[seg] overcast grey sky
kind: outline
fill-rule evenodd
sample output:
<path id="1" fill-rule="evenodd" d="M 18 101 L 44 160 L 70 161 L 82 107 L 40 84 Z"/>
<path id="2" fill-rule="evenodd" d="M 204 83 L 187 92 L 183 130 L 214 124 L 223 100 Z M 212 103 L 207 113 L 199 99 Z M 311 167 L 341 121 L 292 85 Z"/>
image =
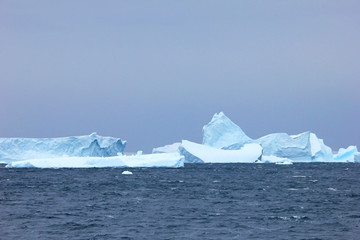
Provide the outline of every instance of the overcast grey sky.
<path id="1" fill-rule="evenodd" d="M 313 131 L 335 150 L 350 145 L 360 145 L 360 1 L 335 0 L 263 1 L 67 1 L 32 1 L 0 0 L 0 137 L 53 137 L 89 134 L 95 130 L 98 134 L 120 137 L 128 141 L 127 151 L 143 150 L 149 152 L 152 148 L 184 139 L 200 142 L 202 126 L 207 123 L 215 112 L 223 111 L 251 137 L 255 138 L 275 132 L 299 133 L 308 130 Z"/>

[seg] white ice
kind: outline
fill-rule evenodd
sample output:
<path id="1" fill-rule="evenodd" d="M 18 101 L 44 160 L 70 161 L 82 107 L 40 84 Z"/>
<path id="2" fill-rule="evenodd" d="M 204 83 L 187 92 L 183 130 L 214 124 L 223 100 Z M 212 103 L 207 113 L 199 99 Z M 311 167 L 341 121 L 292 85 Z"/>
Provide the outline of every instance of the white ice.
<path id="1" fill-rule="evenodd" d="M 220 114 L 215 114 L 212 119 L 208 124 L 203 127 L 203 145 L 207 145 L 212 147 L 221 148 L 234 144 L 241 142 L 243 146 L 243 144 L 253 141 L 245 134 L 240 127 L 235 124 L 222 112 L 218 113 Z"/>
<path id="2" fill-rule="evenodd" d="M 162 147 L 153 148 L 152 153 L 166 153 L 177 152 L 179 147 L 182 144 L 178 142 L 168 145 L 166 145 Z"/>
<path id="3" fill-rule="evenodd" d="M 359 153 L 356 146 L 349 146 L 348 148 L 344 149 L 345 148 L 340 148 L 338 152 L 334 157 L 334 160 L 340 162 L 359 162 L 360 159 L 358 159 Z"/>
<path id="4" fill-rule="evenodd" d="M 264 148 L 263 154 L 269 156 L 276 156 L 282 158 L 287 158 L 293 161 L 300 162 L 327 161 L 333 160 L 332 150 L 323 143 L 322 139 L 318 139 L 316 135 L 310 132 L 305 132 L 300 134 L 291 136 L 285 133 L 279 133 L 269 134 L 254 141 L 258 143 Z"/>
<path id="5" fill-rule="evenodd" d="M 294 163 L 289 159 L 287 158 L 283 158 L 275 156 L 268 156 L 262 155 L 261 160 L 261 162 L 265 163 L 269 163 L 284 164 L 290 164 Z"/>
<path id="6" fill-rule="evenodd" d="M 186 163 L 244 163 L 252 163 L 258 160 L 262 153 L 262 149 L 260 145 L 255 143 L 251 144 L 245 144 L 241 149 L 237 150 L 225 150 L 196 143 L 185 140 L 183 140 L 181 145 L 179 148 L 180 153 L 184 155 Z"/>
<path id="7" fill-rule="evenodd" d="M 275 156 L 281 158 L 286 158 L 296 162 L 319 162 L 324 161 L 328 162 L 333 160 L 332 150 L 324 144 L 323 140 L 318 138 L 314 133 L 306 132 L 296 135 L 289 135 L 285 133 L 276 133 L 270 134 L 255 140 L 250 138 L 235 124 L 221 112 L 221 113 L 215 115 L 209 123 L 203 127 L 203 143 L 208 145 L 226 150 L 236 150 L 241 148 L 244 144 L 251 143 L 256 143 L 261 145 L 263 149 L 263 156 Z"/>
<path id="8" fill-rule="evenodd" d="M 0 138 L 0 160 L 8 162 L 20 160 L 39 158 L 67 157 L 76 156 L 87 156 L 102 157 L 115 156 L 123 152 L 127 142 L 117 138 L 100 136 L 93 132 L 92 134 L 84 136 L 79 136 L 55 138 Z"/>
<path id="9" fill-rule="evenodd" d="M 163 153 L 161 154 L 149 154 L 139 155 L 125 156 L 103 157 L 65 157 L 55 158 L 33 159 L 26 160 L 20 161 L 15 161 L 10 163 L 5 167 L 12 168 L 95 168 L 118 167 L 161 167 L 176 168 L 184 166 L 184 157 L 177 153 Z"/>

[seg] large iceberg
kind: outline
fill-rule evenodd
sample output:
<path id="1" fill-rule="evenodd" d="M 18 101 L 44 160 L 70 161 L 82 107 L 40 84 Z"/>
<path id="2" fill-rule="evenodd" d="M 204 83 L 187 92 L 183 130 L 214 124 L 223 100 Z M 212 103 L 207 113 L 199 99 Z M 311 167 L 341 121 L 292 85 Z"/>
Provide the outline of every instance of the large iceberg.
<path id="1" fill-rule="evenodd" d="M 241 128 L 234 123 L 222 112 L 218 113 L 220 114 L 215 114 L 212 119 L 208 124 L 203 127 L 203 144 L 209 146 L 217 148 L 221 148 L 242 142 L 242 145 L 246 143 L 252 142 L 252 139 L 247 136 L 242 130 Z"/>
<path id="2" fill-rule="evenodd" d="M 122 154 L 127 143 L 119 138 L 105 137 L 100 136 L 93 132 L 92 134 L 84 136 L 65 137 L 59 138 L 0 138 L 0 160 L 7 162 L 29 159 L 40 158 L 50 158 L 67 156 L 69 157 L 78 156 L 87 156 L 102 157 L 117 156 L 118 154 Z"/>
<path id="3" fill-rule="evenodd" d="M 159 167 L 176 168 L 184 166 L 184 157 L 177 153 L 164 153 L 160 154 L 150 154 L 126 156 L 102 157 L 68 157 L 52 158 L 32 159 L 20 161 L 11 162 L 5 167 L 12 168 L 94 168 L 117 167 Z"/>
<path id="4" fill-rule="evenodd" d="M 292 161 L 302 162 L 323 161 L 333 161 L 332 149 L 325 145 L 322 139 L 317 138 L 316 134 L 309 132 L 305 132 L 298 135 L 289 135 L 285 133 L 278 133 L 270 134 L 255 140 L 248 137 L 239 127 L 226 117 L 224 113 L 220 112 L 219 114 L 215 114 L 211 121 L 203 127 L 203 143 L 208 145 L 226 150 L 234 150 L 241 149 L 245 144 L 254 143 L 260 144 L 263 149 L 263 156 L 270 156 L 288 159 Z"/>
<path id="5" fill-rule="evenodd" d="M 237 150 L 225 150 L 216 148 L 201 144 L 195 143 L 185 140 L 183 140 L 179 148 L 179 152 L 184 155 L 186 163 L 239 163 L 237 162 L 246 163 L 252 163 L 258 161 L 262 153 L 262 149 L 260 145 L 255 143 L 249 144 L 245 144 L 241 149 Z"/>

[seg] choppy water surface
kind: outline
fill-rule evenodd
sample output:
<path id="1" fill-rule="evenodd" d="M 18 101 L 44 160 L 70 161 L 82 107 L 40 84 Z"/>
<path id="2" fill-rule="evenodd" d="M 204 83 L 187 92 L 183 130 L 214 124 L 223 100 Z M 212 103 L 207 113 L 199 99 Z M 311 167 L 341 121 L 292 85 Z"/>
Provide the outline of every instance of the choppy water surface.
<path id="1" fill-rule="evenodd" d="M 360 239 L 360 164 L 299 164 L 289 165 L 259 164 L 191 164 L 179 169 L 168 169 L 158 168 L 130 169 L 134 175 L 122 175 L 123 169 L 55 169 L 51 170 L 31 169 L 12 169 L 0 168 L 0 239 L 272 239 Z"/>

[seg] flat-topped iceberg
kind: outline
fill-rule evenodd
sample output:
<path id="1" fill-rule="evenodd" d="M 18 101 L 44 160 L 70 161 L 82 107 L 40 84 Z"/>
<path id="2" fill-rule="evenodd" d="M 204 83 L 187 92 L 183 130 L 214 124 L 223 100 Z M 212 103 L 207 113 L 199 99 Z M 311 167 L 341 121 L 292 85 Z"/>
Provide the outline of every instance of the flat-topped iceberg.
<path id="1" fill-rule="evenodd" d="M 20 161 L 11 162 L 5 167 L 12 168 L 102 168 L 129 167 L 159 167 L 176 168 L 184 166 L 184 157 L 177 153 L 163 153 L 161 154 L 151 154 L 137 155 L 127 156 L 101 157 L 68 157 L 54 158 L 32 159 Z"/>
<path id="2" fill-rule="evenodd" d="M 105 137 L 100 136 L 93 132 L 92 134 L 84 136 L 79 136 L 55 138 L 0 138 L 0 160 L 7 162 L 29 159 L 40 158 L 48 158 L 68 156 L 68 157 L 77 156 L 87 156 L 102 157 L 117 156 L 119 153 L 122 154 L 127 143 L 119 138 Z"/>
<path id="3" fill-rule="evenodd" d="M 194 143 L 183 139 L 181 146 L 179 147 L 179 151 L 185 158 L 185 163 L 251 163 L 256 162 L 260 158 L 262 153 L 262 149 L 260 145 L 255 143 L 249 144 L 245 144 L 241 149 L 237 150 L 225 150 L 212 147 L 200 144 Z"/>

